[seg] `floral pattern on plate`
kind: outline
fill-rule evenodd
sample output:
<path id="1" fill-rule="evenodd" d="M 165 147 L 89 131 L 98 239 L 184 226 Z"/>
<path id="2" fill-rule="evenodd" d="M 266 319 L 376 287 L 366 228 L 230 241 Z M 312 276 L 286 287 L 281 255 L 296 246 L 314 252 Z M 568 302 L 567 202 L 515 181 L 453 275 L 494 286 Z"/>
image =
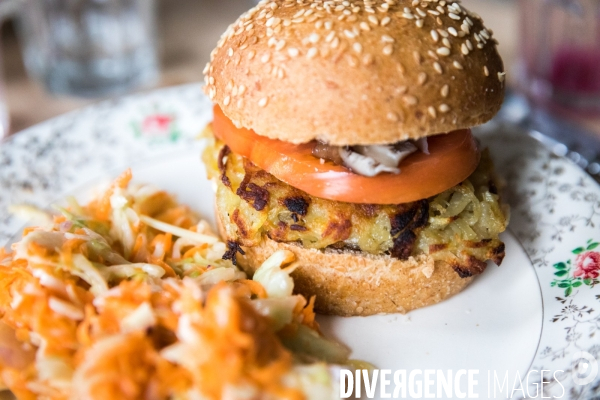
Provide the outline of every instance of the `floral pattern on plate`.
<path id="1" fill-rule="evenodd" d="M 557 380 L 547 374 L 544 381 L 551 381 L 545 388 L 544 396 L 554 396 L 565 399 L 589 399 L 600 393 L 600 376 L 596 376 L 591 382 L 581 385 L 577 373 L 583 351 L 600 361 L 600 291 L 590 282 L 589 286 L 584 283 L 576 284 L 580 275 L 579 262 L 587 270 L 593 269 L 595 257 L 596 241 L 588 239 L 598 237 L 600 218 L 600 188 L 594 180 L 570 161 L 555 155 L 535 140 L 524 133 L 508 127 L 495 127 L 482 136 L 484 143 L 492 148 L 498 171 L 506 180 L 506 194 L 511 207 L 511 220 L 509 228 L 519 239 L 534 265 L 542 294 L 544 321 L 537 354 L 531 365 L 531 370 L 563 371 L 556 375 Z M 558 270 L 556 265 L 565 262 L 574 256 L 573 267 L 566 273 L 555 274 Z M 559 285 L 555 279 L 569 274 L 569 283 Z M 592 261 L 576 257 L 584 254 Z M 571 290 L 558 292 L 557 288 L 567 290 L 570 286 Z"/>

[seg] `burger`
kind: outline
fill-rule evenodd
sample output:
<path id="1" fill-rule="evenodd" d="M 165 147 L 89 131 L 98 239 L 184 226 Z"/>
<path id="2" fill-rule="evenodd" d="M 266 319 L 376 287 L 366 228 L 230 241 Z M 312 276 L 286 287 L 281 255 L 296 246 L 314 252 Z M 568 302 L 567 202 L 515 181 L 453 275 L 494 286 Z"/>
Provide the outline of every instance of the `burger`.
<path id="1" fill-rule="evenodd" d="M 485 28 L 480 18 L 455 2 L 440 0 L 265 0 L 241 16 L 222 36 L 205 69 L 205 92 L 214 103 L 214 119 L 210 128 L 216 140 L 204 151 L 209 173 L 217 182 L 216 207 L 221 233 L 229 244 L 225 255 L 251 275 L 275 249 L 291 250 L 297 258 L 293 275 L 298 293 L 316 297 L 316 309 L 322 313 L 347 316 L 403 312 L 437 303 L 461 291 L 485 269 L 489 259 L 499 266 L 506 252 L 499 235 L 507 226 L 507 211 L 500 200 L 497 181 L 487 150 L 482 150 L 469 129 L 490 120 L 499 109 L 504 97 L 504 69 L 491 30 Z"/>

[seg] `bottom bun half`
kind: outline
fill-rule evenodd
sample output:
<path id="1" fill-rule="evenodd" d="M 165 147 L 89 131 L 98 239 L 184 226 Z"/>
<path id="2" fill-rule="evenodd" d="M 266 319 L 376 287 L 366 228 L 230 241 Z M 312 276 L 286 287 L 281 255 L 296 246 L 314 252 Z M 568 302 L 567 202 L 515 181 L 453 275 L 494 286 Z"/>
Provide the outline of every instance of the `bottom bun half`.
<path id="1" fill-rule="evenodd" d="M 426 255 L 400 260 L 387 256 L 376 256 L 360 252 L 331 250 L 323 251 L 305 248 L 295 243 L 279 243 L 265 236 L 259 246 L 243 247 L 245 255 L 237 255 L 238 265 L 251 276 L 269 256 L 278 250 L 289 250 L 295 254 L 297 267 L 291 275 L 295 284 L 295 292 L 307 297 L 316 296 L 315 308 L 318 313 L 343 316 L 364 316 L 382 313 L 403 313 L 440 302 L 460 292 L 471 282 L 473 278 L 461 278 L 448 263 L 436 261 Z M 219 220 L 219 231 L 226 240 L 236 241 L 236 238 L 228 237 Z"/>

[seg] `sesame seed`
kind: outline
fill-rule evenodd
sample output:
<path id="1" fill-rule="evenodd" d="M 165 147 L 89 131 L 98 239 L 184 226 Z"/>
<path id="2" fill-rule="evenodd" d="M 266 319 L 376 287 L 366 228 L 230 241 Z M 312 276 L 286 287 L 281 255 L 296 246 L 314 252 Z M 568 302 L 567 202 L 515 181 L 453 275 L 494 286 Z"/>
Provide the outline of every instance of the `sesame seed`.
<path id="1" fill-rule="evenodd" d="M 233 56 L 234 52 L 232 48 L 230 48 L 227 50 L 227 54 L 229 57 Z"/>
<path id="2" fill-rule="evenodd" d="M 203 70 L 203 74 L 205 74 L 205 76 L 208 72 L 211 65 L 210 62 L 206 64 L 204 69 Z"/>
<path id="3" fill-rule="evenodd" d="M 402 17 L 406 19 L 414 19 L 414 15 L 409 13 L 408 13 L 404 12 L 406 13 L 402 13 Z"/>
<path id="4" fill-rule="evenodd" d="M 448 32 L 452 35 L 456 37 L 457 35 L 458 37 L 458 34 L 457 30 L 453 27 L 449 27 L 448 30 Z"/>
<path id="5" fill-rule="evenodd" d="M 323 22 L 322 20 L 318 20 L 315 24 L 315 28 L 317 29 L 321 29 L 323 26 Z"/>
<path id="6" fill-rule="evenodd" d="M 408 95 L 406 95 L 402 97 L 403 100 L 406 105 L 412 106 L 416 105 L 418 101 L 416 97 Z"/>
<path id="7" fill-rule="evenodd" d="M 490 40 L 490 37 L 486 29 L 483 29 L 480 33 L 480 35 L 486 39 Z"/>
<path id="8" fill-rule="evenodd" d="M 407 86 L 400 86 L 398 87 L 397 87 L 395 91 L 396 91 L 396 93 L 400 95 L 406 93 L 407 91 Z"/>
<path id="9" fill-rule="evenodd" d="M 386 118 L 387 116 L 387 119 L 393 122 L 398 122 L 399 119 L 397 114 L 394 112 L 388 112 Z"/>
<path id="10" fill-rule="evenodd" d="M 471 51 L 473 50 L 473 46 L 470 40 L 468 38 L 465 42 L 466 45 L 469 50 Z"/>
<path id="11" fill-rule="evenodd" d="M 500 82 L 504 82 L 505 78 L 505 74 L 507 73 L 503 72 L 498 72 L 498 78 Z"/>
<path id="12" fill-rule="evenodd" d="M 330 21 L 326 21 L 324 24 L 324 25 L 327 30 L 331 30 L 333 26 L 333 23 Z"/>
<path id="13" fill-rule="evenodd" d="M 440 15 L 440 13 L 434 10 L 428 10 L 427 12 L 433 15 L 438 16 Z"/>
<path id="14" fill-rule="evenodd" d="M 363 48 L 361 44 L 357 42 L 355 42 L 354 44 L 353 42 L 353 47 L 354 51 L 360 54 L 361 53 L 362 53 Z"/>
<path id="15" fill-rule="evenodd" d="M 461 30 L 467 34 L 471 33 L 470 32 L 470 29 L 468 24 L 467 23 L 463 23 L 461 26 Z"/>
<path id="16" fill-rule="evenodd" d="M 246 89 L 245 85 L 240 85 L 238 88 L 237 92 L 240 96 L 244 94 L 246 90 Z"/>
<path id="17" fill-rule="evenodd" d="M 422 17 L 425 17 L 427 15 L 424 11 L 419 8 L 416 8 L 417 13 Z"/>
<path id="18" fill-rule="evenodd" d="M 315 57 L 316 56 L 318 52 L 317 48 L 313 47 L 309 49 L 307 53 L 307 58 L 311 59 Z"/>
<path id="19" fill-rule="evenodd" d="M 356 36 L 353 32 L 347 29 L 345 31 L 344 29 L 344 34 L 347 38 L 352 39 Z"/>
<path id="20" fill-rule="evenodd" d="M 472 28 L 473 24 L 472 20 L 468 17 L 465 18 L 465 22 L 467 22 Z"/>
<path id="21" fill-rule="evenodd" d="M 382 42 L 387 43 L 394 43 L 395 41 L 391 36 L 387 35 L 382 35 L 381 38 Z"/>
<path id="22" fill-rule="evenodd" d="M 424 24 L 424 20 L 422 19 L 417 19 L 415 22 L 416 26 L 420 28 L 422 28 Z"/>
<path id="23" fill-rule="evenodd" d="M 457 69 L 462 70 L 463 68 L 463 66 L 457 61 L 453 61 L 453 66 Z"/>
<path id="24" fill-rule="evenodd" d="M 337 37 L 335 37 L 331 43 L 331 45 L 330 46 L 335 49 L 336 48 L 338 47 L 340 43 L 340 39 Z"/>
<path id="25" fill-rule="evenodd" d="M 435 62 L 434 61 L 433 66 L 436 72 L 438 72 L 440 74 L 444 73 L 443 72 L 441 65 L 437 62 Z"/>
<path id="26" fill-rule="evenodd" d="M 362 59 L 363 64 L 366 65 L 370 65 L 373 61 L 373 56 L 370 54 L 365 54 Z"/>
<path id="27" fill-rule="evenodd" d="M 388 56 L 392 54 L 393 52 L 393 46 L 391 44 L 387 44 L 389 45 L 384 46 L 383 50 L 383 54 Z"/>
<path id="28" fill-rule="evenodd" d="M 253 59 L 255 55 L 255 51 L 254 50 L 250 50 L 248 53 L 248 59 L 251 60 Z"/>
<path id="29" fill-rule="evenodd" d="M 487 66 L 484 66 L 484 74 L 485 76 L 489 76 L 489 71 Z"/>
<path id="30" fill-rule="evenodd" d="M 289 48 L 288 51 L 289 56 L 293 57 L 297 57 L 299 54 L 299 50 L 296 48 Z"/>
<path id="31" fill-rule="evenodd" d="M 446 30 L 441 29 L 437 29 L 437 30 L 441 37 L 446 38 L 450 37 L 449 36 L 448 32 L 444 31 Z"/>
<path id="32" fill-rule="evenodd" d="M 224 102 L 223 102 L 225 106 L 228 106 L 230 104 L 231 98 L 230 96 L 227 96 L 224 98 Z"/>
<path id="33" fill-rule="evenodd" d="M 300 23 L 304 22 L 304 18 L 300 17 L 301 18 L 293 18 L 291 21 L 294 23 Z"/>
<path id="34" fill-rule="evenodd" d="M 442 6 L 437 6 L 436 9 L 440 14 L 444 14 L 445 12 Z"/>
<path id="35" fill-rule="evenodd" d="M 484 45 L 482 43 L 478 43 L 477 46 L 478 49 L 483 49 Z"/>
<path id="36" fill-rule="evenodd" d="M 446 104 L 441 104 L 438 108 L 439 111 L 443 113 L 446 113 L 450 111 L 450 107 Z"/>
<path id="37" fill-rule="evenodd" d="M 421 55 L 416 51 L 413 52 L 413 57 L 416 63 L 420 65 L 422 60 L 421 57 Z"/>
<path id="38" fill-rule="evenodd" d="M 437 114 L 435 108 L 433 106 L 429 106 L 428 109 L 428 113 L 432 116 L 430 117 L 436 118 Z"/>
<path id="39" fill-rule="evenodd" d="M 385 26 L 387 25 L 391 22 L 391 18 L 389 16 L 385 16 L 381 21 L 381 26 Z"/>
<path id="40" fill-rule="evenodd" d="M 328 44 L 330 42 L 334 39 L 335 35 L 335 32 L 334 31 L 330 32 L 326 37 L 325 40 Z"/>
<path id="41" fill-rule="evenodd" d="M 448 13 L 448 16 L 452 19 L 456 20 L 460 20 L 461 19 L 460 16 L 459 16 L 454 13 Z"/>
<path id="42" fill-rule="evenodd" d="M 313 43 L 317 43 L 319 41 L 320 37 L 318 34 L 314 33 L 312 33 L 308 38 L 309 42 Z"/>
<path id="43" fill-rule="evenodd" d="M 431 30 L 430 33 L 432 38 L 434 42 L 438 42 L 439 38 L 439 35 L 437 31 L 435 30 Z"/>
<path id="44" fill-rule="evenodd" d="M 441 18 L 440 17 L 436 17 L 436 23 L 439 25 L 443 25 L 443 22 Z"/>
<path id="45" fill-rule="evenodd" d="M 439 60 L 439 58 L 436 54 L 436 53 L 431 50 L 428 50 L 427 54 L 432 58 L 435 60 Z"/>
<path id="46" fill-rule="evenodd" d="M 379 23 L 379 22 L 376 16 L 372 15 L 369 15 L 368 18 L 369 22 L 370 22 L 375 25 L 377 26 Z"/>
<path id="47" fill-rule="evenodd" d="M 442 96 L 442 97 L 446 98 L 448 96 L 449 92 L 449 87 L 446 83 L 441 89 L 440 92 Z"/>
<path id="48" fill-rule="evenodd" d="M 215 81 L 215 78 L 212 76 L 210 76 L 209 79 L 209 83 L 212 85 L 214 85 Z"/>
<path id="49" fill-rule="evenodd" d="M 451 46 L 450 42 L 448 38 L 443 38 L 442 41 L 443 45 L 448 48 L 451 48 Z"/>
<path id="50" fill-rule="evenodd" d="M 366 31 L 370 31 L 370 27 L 369 26 L 366 22 L 362 21 L 359 25 L 362 30 Z"/>
<path id="51" fill-rule="evenodd" d="M 464 42 L 461 46 L 461 50 L 462 54 L 467 55 L 469 54 L 469 50 L 466 44 Z"/>
<path id="52" fill-rule="evenodd" d="M 270 59 L 270 53 L 265 53 L 261 58 L 261 62 L 263 63 L 267 63 Z"/>
<path id="53" fill-rule="evenodd" d="M 424 72 L 420 72 L 418 76 L 418 82 L 421 86 L 422 85 L 427 81 L 427 74 Z"/>
<path id="54" fill-rule="evenodd" d="M 441 47 L 436 50 L 436 53 L 443 56 L 447 56 L 450 55 L 450 49 L 447 47 Z"/>
<path id="55" fill-rule="evenodd" d="M 258 103 L 259 107 L 265 107 L 267 105 L 268 99 L 269 98 L 263 97 L 265 98 L 261 98 Z"/>
<path id="56" fill-rule="evenodd" d="M 351 67 L 356 67 L 358 65 L 358 61 L 357 61 L 356 57 L 355 57 L 351 55 L 347 55 L 346 58 L 348 62 Z"/>

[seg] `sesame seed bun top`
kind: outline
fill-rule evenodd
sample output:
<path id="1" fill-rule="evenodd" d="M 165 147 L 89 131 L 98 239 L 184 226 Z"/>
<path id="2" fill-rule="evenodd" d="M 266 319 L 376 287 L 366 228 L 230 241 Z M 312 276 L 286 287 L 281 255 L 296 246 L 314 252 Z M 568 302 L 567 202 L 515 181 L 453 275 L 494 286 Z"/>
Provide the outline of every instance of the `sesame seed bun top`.
<path id="1" fill-rule="evenodd" d="M 211 60 L 205 69 L 205 91 L 237 125 L 253 129 L 257 134 L 294 143 L 302 143 L 317 139 L 336 145 L 391 143 L 474 126 L 488 121 L 500 108 L 504 94 L 504 68 L 491 32 L 484 27 L 481 19 L 455 2 L 438 0 L 279 0 L 264 1 L 244 14 L 228 28 L 211 54 Z"/>

